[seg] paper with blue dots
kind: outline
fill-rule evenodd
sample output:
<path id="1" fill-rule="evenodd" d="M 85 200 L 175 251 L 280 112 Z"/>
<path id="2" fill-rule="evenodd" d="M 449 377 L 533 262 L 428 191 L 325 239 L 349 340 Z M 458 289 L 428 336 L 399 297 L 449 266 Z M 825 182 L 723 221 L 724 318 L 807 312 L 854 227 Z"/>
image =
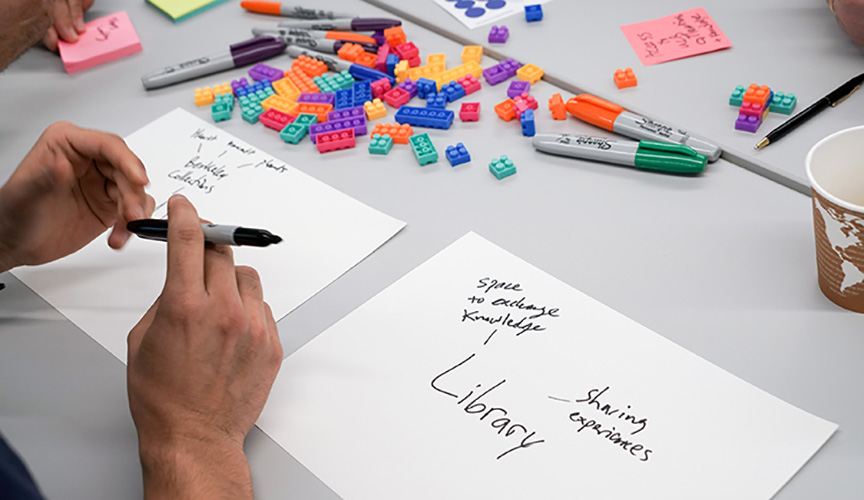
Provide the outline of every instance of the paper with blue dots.
<path id="1" fill-rule="evenodd" d="M 469 29 L 474 29 L 498 21 L 515 13 L 524 13 L 524 6 L 529 5 L 546 3 L 552 0 L 432 0 L 458 20 Z"/>

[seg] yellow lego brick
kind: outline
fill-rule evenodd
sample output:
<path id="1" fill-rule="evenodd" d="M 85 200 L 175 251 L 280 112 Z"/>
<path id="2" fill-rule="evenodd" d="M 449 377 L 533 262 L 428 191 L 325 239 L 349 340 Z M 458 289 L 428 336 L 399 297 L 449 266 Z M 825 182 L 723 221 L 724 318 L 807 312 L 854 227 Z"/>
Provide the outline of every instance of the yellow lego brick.
<path id="1" fill-rule="evenodd" d="M 408 78 L 415 82 L 421 78 L 425 78 L 433 80 L 443 72 L 443 65 L 431 66 L 427 65 L 408 69 Z"/>
<path id="2" fill-rule="evenodd" d="M 231 86 L 228 82 L 224 82 L 221 84 L 213 86 L 213 91 L 214 95 L 218 95 L 231 94 L 233 93 Z"/>
<path id="3" fill-rule="evenodd" d="M 465 63 L 472 61 L 480 64 L 483 54 L 483 46 L 474 46 L 468 46 L 464 47 L 461 58 L 462 62 Z"/>
<path id="4" fill-rule="evenodd" d="M 441 86 L 450 82 L 451 81 L 455 81 L 468 74 L 472 74 L 476 78 L 481 78 L 482 74 L 482 68 L 478 63 L 471 61 L 468 62 L 442 73 L 436 78 L 434 78 L 440 91 Z"/>
<path id="5" fill-rule="evenodd" d="M 521 80 L 530 82 L 532 85 L 536 83 L 543 77 L 544 73 L 543 69 L 536 66 L 532 64 L 526 64 L 517 70 L 517 77 Z"/>
<path id="6" fill-rule="evenodd" d="M 261 107 L 265 110 L 269 110 L 270 108 L 274 108 L 285 113 L 294 115 L 297 108 L 297 103 L 294 101 L 278 95 L 271 95 L 261 102 Z"/>
<path id="7" fill-rule="evenodd" d="M 446 69 L 446 53 L 439 53 L 437 54 L 429 54 L 427 57 L 427 65 L 430 66 L 440 65 Z"/>
<path id="8" fill-rule="evenodd" d="M 387 112 L 386 108 L 379 98 L 377 98 L 372 101 L 368 101 L 364 103 L 364 107 L 368 120 L 373 120 L 387 116 Z"/>
<path id="9" fill-rule="evenodd" d="M 475 78 L 480 79 L 482 76 L 482 67 L 478 62 L 472 61 L 462 64 L 465 70 L 465 74 L 472 74 Z"/>
<path id="10" fill-rule="evenodd" d="M 408 74 L 409 68 L 407 60 L 402 60 L 395 66 L 394 73 L 397 83 L 401 83 L 408 78 Z"/>
<path id="11" fill-rule="evenodd" d="M 195 105 L 199 107 L 207 105 L 212 105 L 215 99 L 213 91 L 209 86 L 204 88 L 196 88 L 194 100 L 195 100 Z"/>
<path id="12" fill-rule="evenodd" d="M 292 101 L 297 99 L 301 92 L 291 80 L 287 78 L 283 78 L 272 83 L 272 86 L 276 94 Z"/>

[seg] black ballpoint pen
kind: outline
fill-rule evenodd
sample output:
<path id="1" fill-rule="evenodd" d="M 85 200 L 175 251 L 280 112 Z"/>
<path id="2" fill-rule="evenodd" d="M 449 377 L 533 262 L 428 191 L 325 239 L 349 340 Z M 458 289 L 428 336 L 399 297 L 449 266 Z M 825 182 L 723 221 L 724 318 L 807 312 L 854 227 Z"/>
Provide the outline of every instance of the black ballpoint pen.
<path id="1" fill-rule="evenodd" d="M 811 118 L 830 106 L 834 107 L 841 103 L 859 88 L 864 82 L 864 73 L 862 73 L 842 85 L 824 97 L 820 99 L 782 124 L 770 132 L 760 141 L 756 144 L 755 149 L 760 149 L 778 140 Z"/>
<path id="2" fill-rule="evenodd" d="M 210 243 L 237 246 L 252 246 L 263 247 L 281 242 L 282 238 L 271 233 L 267 230 L 202 223 L 201 226 L 205 237 L 205 241 Z M 127 229 L 142 238 L 160 241 L 167 241 L 168 227 L 167 219 L 141 219 L 127 222 Z"/>

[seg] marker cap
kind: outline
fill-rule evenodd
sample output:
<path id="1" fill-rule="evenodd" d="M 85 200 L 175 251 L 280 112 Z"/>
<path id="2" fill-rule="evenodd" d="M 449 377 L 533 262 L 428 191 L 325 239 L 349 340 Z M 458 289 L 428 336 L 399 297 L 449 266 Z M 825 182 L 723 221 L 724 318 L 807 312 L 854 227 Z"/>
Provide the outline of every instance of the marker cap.
<path id="1" fill-rule="evenodd" d="M 643 169 L 674 173 L 684 173 L 693 174 L 703 172 L 707 162 L 707 157 L 697 152 L 687 145 L 643 140 L 639 144 L 635 157 L 635 167 Z"/>
<path id="2" fill-rule="evenodd" d="M 600 98 L 589 94 L 580 94 L 568 100 L 565 106 L 566 110 L 575 117 L 581 120 L 599 127 L 612 131 L 614 122 L 620 113 L 624 111 L 623 107 Z"/>

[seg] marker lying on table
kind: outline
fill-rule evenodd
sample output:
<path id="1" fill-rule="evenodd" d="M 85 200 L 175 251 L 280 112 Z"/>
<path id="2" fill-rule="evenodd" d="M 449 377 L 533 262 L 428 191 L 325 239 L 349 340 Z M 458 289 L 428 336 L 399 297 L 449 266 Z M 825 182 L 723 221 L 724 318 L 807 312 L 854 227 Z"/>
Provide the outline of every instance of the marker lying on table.
<path id="1" fill-rule="evenodd" d="M 387 74 L 378 70 L 322 54 L 318 52 L 307 50 L 300 47 L 290 46 L 285 51 L 290 57 L 295 58 L 304 55 L 321 61 L 325 63 L 330 71 L 339 72 L 348 70 L 353 77 L 360 80 L 378 80 L 384 78 L 388 79 L 393 87 L 396 85 L 395 79 Z"/>
<path id="2" fill-rule="evenodd" d="M 288 45 L 296 45 L 312 49 L 317 51 L 336 54 L 339 48 L 346 43 L 355 43 L 364 48 L 367 52 L 376 53 L 379 46 L 374 40 L 374 38 L 354 33 L 312 31 L 288 28 L 266 28 L 256 27 L 252 29 L 253 36 L 269 36 L 283 40 Z M 327 37 L 329 33 L 333 33 L 333 37 Z M 342 35 L 346 35 L 341 38 L 334 38 Z"/>
<path id="3" fill-rule="evenodd" d="M 708 142 L 691 136 L 686 132 L 627 111 L 621 106 L 589 94 L 582 94 L 569 99 L 566 104 L 567 111 L 578 119 L 634 139 L 665 142 L 683 144 L 691 147 L 707 157 L 709 161 L 716 161 L 722 152 L 718 146 Z"/>
<path id="4" fill-rule="evenodd" d="M 352 15 L 330 11 L 312 9 L 299 6 L 291 6 L 283 4 L 279 2 L 263 1 L 241 1 L 241 7 L 251 12 L 295 18 L 312 20 L 325 19 L 352 18 Z"/>
<path id="5" fill-rule="evenodd" d="M 158 88 L 247 65 L 281 54 L 286 48 L 285 42 L 279 39 L 271 37 L 259 37 L 232 45 L 230 45 L 228 50 L 198 58 L 152 72 L 142 76 L 142 83 L 147 90 Z"/>
<path id="6" fill-rule="evenodd" d="M 654 141 L 621 141 L 605 138 L 564 134 L 543 134 L 534 136 L 531 144 L 539 151 L 564 156 L 636 167 L 642 169 L 671 173 L 684 173 L 693 174 L 702 172 L 707 162 L 706 156 L 685 145 Z"/>
<path id="7" fill-rule="evenodd" d="M 205 241 L 214 244 L 238 246 L 251 246 L 264 247 L 281 242 L 282 238 L 265 230 L 223 225 L 201 223 L 201 227 L 204 233 Z M 127 223 L 127 229 L 141 238 L 159 241 L 167 241 L 168 227 L 168 221 L 161 219 L 141 219 Z"/>
<path id="8" fill-rule="evenodd" d="M 401 21 L 396 19 L 384 18 L 342 18 L 344 19 L 322 20 L 309 20 L 281 21 L 278 26 L 281 27 L 328 31 L 333 30 L 368 31 L 382 30 L 397 26 L 401 26 Z"/>

